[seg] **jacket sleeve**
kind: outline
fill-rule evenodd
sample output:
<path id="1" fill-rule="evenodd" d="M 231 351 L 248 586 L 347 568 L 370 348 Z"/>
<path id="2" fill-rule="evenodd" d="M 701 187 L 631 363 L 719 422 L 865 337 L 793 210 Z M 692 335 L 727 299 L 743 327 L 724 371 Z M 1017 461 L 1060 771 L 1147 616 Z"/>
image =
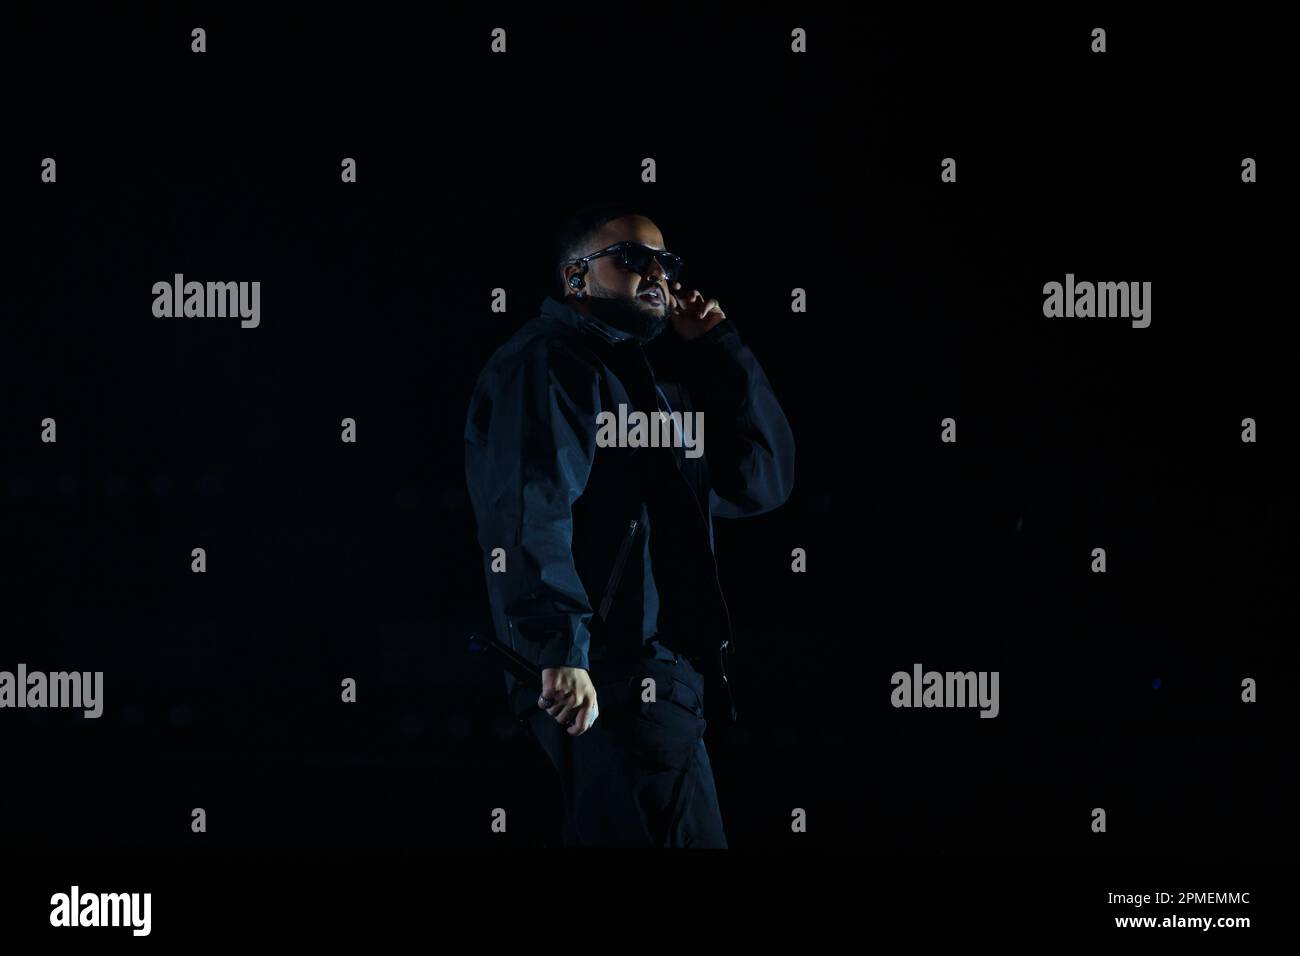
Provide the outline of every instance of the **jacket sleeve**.
<path id="1" fill-rule="evenodd" d="M 784 503 L 792 492 L 795 450 L 792 430 L 760 364 L 729 318 L 698 338 L 685 343 L 687 383 L 697 408 L 704 413 L 704 454 L 710 476 L 712 512 L 721 517 L 732 518 L 764 513 Z"/>
<path id="2" fill-rule="evenodd" d="M 590 603 L 576 568 L 572 551 L 572 505 L 586 487 L 594 456 L 599 393 L 596 371 L 571 354 L 540 342 L 500 369 L 486 386 L 481 382 L 470 412 L 471 426 L 466 428 L 467 475 L 488 571 L 488 592 L 493 608 L 503 610 L 516 650 L 542 668 L 567 666 L 588 669 Z M 494 548 L 505 549 L 505 571 L 494 573 L 490 556 Z"/>

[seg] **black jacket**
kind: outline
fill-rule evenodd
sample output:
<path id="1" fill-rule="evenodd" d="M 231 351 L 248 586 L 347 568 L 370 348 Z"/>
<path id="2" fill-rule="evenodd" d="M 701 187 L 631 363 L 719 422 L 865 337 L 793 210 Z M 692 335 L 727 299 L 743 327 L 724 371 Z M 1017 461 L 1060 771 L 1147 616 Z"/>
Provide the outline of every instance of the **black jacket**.
<path id="1" fill-rule="evenodd" d="M 733 635 L 714 560 L 712 516 L 738 517 L 766 512 L 787 500 L 793 483 L 794 443 L 790 427 L 760 365 L 728 318 L 697 339 L 685 341 L 669 328 L 648 346 L 547 296 L 540 312 L 494 353 L 477 380 L 466 420 L 466 477 L 481 546 L 494 625 L 499 638 L 541 668 L 565 666 L 587 668 L 606 654 L 634 654 L 653 637 L 675 652 L 724 670 Z M 601 447 L 597 442 L 597 415 L 603 410 L 617 412 L 619 404 L 645 411 L 703 412 L 703 456 L 689 458 L 681 448 Z M 504 570 L 493 571 L 493 551 L 503 549 Z"/>

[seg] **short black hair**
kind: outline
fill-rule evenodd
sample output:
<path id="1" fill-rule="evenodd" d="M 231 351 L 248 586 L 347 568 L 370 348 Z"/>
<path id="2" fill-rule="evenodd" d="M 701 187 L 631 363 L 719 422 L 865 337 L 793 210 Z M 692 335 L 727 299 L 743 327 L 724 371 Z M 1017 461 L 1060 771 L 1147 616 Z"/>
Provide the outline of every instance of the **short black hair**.
<path id="1" fill-rule="evenodd" d="M 619 201 L 605 201 L 586 206 L 569 215 L 560 226 L 557 234 L 553 263 L 562 294 L 568 294 L 569 290 L 564 281 L 563 269 L 575 259 L 594 251 L 595 238 L 602 228 L 610 221 L 632 215 L 636 215 L 651 218 L 643 209 L 643 205 Z"/>

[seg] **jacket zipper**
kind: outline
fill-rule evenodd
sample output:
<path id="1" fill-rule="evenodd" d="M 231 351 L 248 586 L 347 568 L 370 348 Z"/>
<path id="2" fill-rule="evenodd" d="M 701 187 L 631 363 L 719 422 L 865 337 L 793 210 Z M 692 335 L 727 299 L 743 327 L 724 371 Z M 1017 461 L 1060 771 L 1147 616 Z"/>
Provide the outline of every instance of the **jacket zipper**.
<path id="1" fill-rule="evenodd" d="M 734 636 L 728 605 L 722 588 L 715 555 L 710 548 L 710 558 L 714 572 L 716 590 L 722 606 L 727 630 L 727 637 L 720 641 L 718 651 L 720 677 L 727 691 L 729 708 L 732 722 L 737 722 L 738 716 L 726 667 L 727 656 Z M 705 515 L 692 489 L 691 496 L 702 519 L 706 522 L 711 520 Z M 681 479 L 686 480 L 684 474 Z"/>
<path id="2" fill-rule="evenodd" d="M 716 556 L 710 547 L 710 558 L 713 568 L 716 588 L 724 613 L 728 636 L 719 642 L 718 657 L 720 676 L 727 691 L 731 720 L 736 723 L 738 716 L 729 679 L 726 670 L 726 658 L 734 637 L 731 619 L 725 596 L 722 589 L 717 565 Z M 693 489 L 679 468 L 674 469 L 686 485 L 701 520 L 706 523 L 710 520 L 701 507 Z M 638 347 L 638 353 L 646 370 L 650 373 L 651 387 L 655 387 L 653 371 L 643 351 Z"/>
<path id="3" fill-rule="evenodd" d="M 622 543 L 609 579 L 607 583 L 606 590 L 599 609 L 599 616 L 602 622 L 606 621 L 629 554 L 639 526 L 639 519 L 632 519 L 629 524 L 628 531 Z"/>

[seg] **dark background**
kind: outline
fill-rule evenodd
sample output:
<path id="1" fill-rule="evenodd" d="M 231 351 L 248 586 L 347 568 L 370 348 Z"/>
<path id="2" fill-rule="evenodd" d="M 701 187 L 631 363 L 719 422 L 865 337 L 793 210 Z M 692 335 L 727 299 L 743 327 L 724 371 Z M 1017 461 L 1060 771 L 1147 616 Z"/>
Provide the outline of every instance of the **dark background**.
<path id="1" fill-rule="evenodd" d="M 908 25 L 801 11 L 730 19 L 680 11 L 558 7 L 548 13 L 236 20 L 209 12 L 167 19 L 14 23 L 4 34 L 6 279 L 0 301 L 0 550 L 4 563 L 0 669 L 105 671 L 103 718 L 53 710 L 0 712 L 0 845 L 23 853 L 540 847 L 558 845 L 558 792 L 549 765 L 508 719 L 498 671 L 464 647 L 487 607 L 464 480 L 461 435 L 469 390 L 486 357 L 552 293 L 547 255 L 555 221 L 581 202 L 617 195 L 644 201 L 696 287 L 721 301 L 763 363 L 796 432 L 797 484 L 789 504 L 765 517 L 717 524 L 720 571 L 737 629 L 738 729 L 709 734 L 728 834 L 734 848 L 1177 858 L 1278 856 L 1295 836 L 1282 814 L 1295 747 L 1281 732 L 1294 674 L 1296 534 L 1293 303 L 1282 257 L 1280 40 L 1267 23 L 1137 23 L 1121 17 L 929 19 Z M 891 708 L 889 675 L 917 662 L 933 670 L 1000 670 L 1001 714 Z M 1152 281 L 1152 322 L 1044 319 L 1041 287 L 1070 273 L 1089 281 Z M 262 281 L 262 321 L 153 318 L 151 285 L 178 272 L 198 281 Z M 809 55 L 788 52 L 794 25 L 809 30 Z M 508 28 L 508 54 L 488 53 L 495 25 Z M 1260 183 L 1240 183 L 1242 157 L 1258 159 Z M 1108 28 L 1108 53 L 1088 52 L 1094 25 Z M 491 808 L 508 808 L 508 834 L 490 833 Z M 808 574 L 790 573 L 791 548 L 808 549 Z M 338 181 L 343 156 L 358 160 L 358 184 Z M 43 417 L 58 419 L 57 445 L 38 441 Z M 341 418 L 357 419 L 359 443 L 339 442 Z M 57 158 L 58 184 L 40 183 L 42 157 Z M 658 159 L 658 183 L 639 182 L 644 155 Z M 809 312 L 788 312 L 793 287 L 807 289 Z M 1258 444 L 1240 442 L 1241 418 L 1258 420 Z M 808 810 L 808 833 L 790 833 L 791 808 Z M 208 30 L 208 53 L 189 52 L 194 25 Z M 943 157 L 958 159 L 958 183 L 939 182 Z M 958 444 L 938 441 L 945 416 L 957 418 Z M 342 678 L 357 679 L 358 703 L 339 702 Z M 207 809 L 208 833 L 190 832 L 191 808 Z M 1259 681 L 1259 703 L 1240 702 L 1245 676 Z M 508 313 L 489 311 L 492 288 L 508 291 Z M 190 549 L 202 546 L 209 571 L 190 573 Z M 1108 833 L 1089 831 L 1096 806 L 1108 810 Z M 1109 573 L 1088 570 L 1100 545 Z"/>

